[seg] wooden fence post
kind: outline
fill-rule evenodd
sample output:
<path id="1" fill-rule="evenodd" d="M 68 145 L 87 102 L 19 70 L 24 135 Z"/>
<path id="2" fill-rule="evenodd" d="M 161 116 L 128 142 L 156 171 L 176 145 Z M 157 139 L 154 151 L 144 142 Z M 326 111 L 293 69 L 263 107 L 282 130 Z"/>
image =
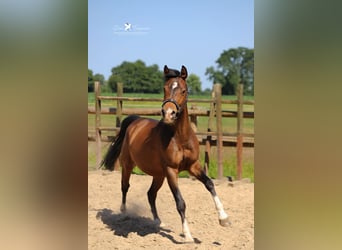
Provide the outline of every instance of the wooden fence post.
<path id="1" fill-rule="evenodd" d="M 223 148 L 222 119 L 222 105 L 221 101 L 222 89 L 222 85 L 217 83 L 218 84 L 214 84 L 215 97 L 216 103 L 216 116 L 217 136 L 217 159 L 218 175 L 218 179 L 222 179 L 223 177 Z"/>
<path id="2" fill-rule="evenodd" d="M 212 135 L 207 135 L 205 141 L 205 148 L 204 171 L 208 176 L 210 160 L 211 148 Z M 213 121 L 215 114 L 215 93 L 214 88 L 212 89 L 211 98 L 212 102 L 210 104 L 210 108 L 208 122 L 207 132 L 211 132 L 213 129 Z"/>
<path id="3" fill-rule="evenodd" d="M 117 104 L 116 117 L 116 127 L 120 127 L 121 126 L 122 114 L 122 102 L 123 104 L 122 100 L 117 100 Z M 122 97 L 123 95 L 123 83 L 117 83 L 117 95 L 118 97 Z"/>
<path id="4" fill-rule="evenodd" d="M 100 168 L 101 160 L 102 156 L 101 151 L 101 132 L 100 128 L 101 124 L 101 117 L 100 119 L 101 111 L 101 100 L 97 98 L 99 97 L 101 93 L 100 83 L 99 81 L 95 81 L 94 83 L 95 103 L 95 127 L 96 135 L 95 133 L 96 145 L 96 162 L 97 168 Z"/>
<path id="5" fill-rule="evenodd" d="M 238 86 L 237 100 L 238 104 L 237 117 L 237 178 L 239 181 L 242 177 L 242 161 L 243 141 L 243 84 L 239 83 Z"/>

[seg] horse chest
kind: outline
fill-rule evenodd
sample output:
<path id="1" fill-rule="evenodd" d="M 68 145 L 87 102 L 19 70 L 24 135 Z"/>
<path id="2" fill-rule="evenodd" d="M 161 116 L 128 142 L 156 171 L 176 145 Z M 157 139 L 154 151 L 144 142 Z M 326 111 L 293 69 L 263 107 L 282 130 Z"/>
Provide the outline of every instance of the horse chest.
<path id="1" fill-rule="evenodd" d="M 176 143 L 172 143 L 174 144 L 169 145 L 166 156 L 166 165 L 175 168 L 180 168 L 178 167 L 185 168 L 191 164 L 198 159 L 198 154 L 196 153 L 197 151 L 192 148 L 189 148 L 185 146 L 180 145 Z"/>

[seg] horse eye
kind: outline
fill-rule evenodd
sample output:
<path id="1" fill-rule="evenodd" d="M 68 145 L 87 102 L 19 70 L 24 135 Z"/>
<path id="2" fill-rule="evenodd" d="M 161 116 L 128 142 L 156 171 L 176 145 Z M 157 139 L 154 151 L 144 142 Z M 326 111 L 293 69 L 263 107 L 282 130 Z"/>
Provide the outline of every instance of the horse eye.
<path id="1" fill-rule="evenodd" d="M 183 90 L 182 92 L 183 96 L 186 92 L 186 90 Z"/>

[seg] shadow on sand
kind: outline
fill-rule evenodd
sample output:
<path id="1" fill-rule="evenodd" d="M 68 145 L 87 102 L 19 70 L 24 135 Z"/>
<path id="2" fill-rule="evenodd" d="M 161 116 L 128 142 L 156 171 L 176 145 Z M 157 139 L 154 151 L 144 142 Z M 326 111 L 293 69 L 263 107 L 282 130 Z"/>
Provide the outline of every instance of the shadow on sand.
<path id="1" fill-rule="evenodd" d="M 101 220 L 109 229 L 113 231 L 115 235 L 127 238 L 129 233 L 135 232 L 140 236 L 145 236 L 149 234 L 158 234 L 163 237 L 167 238 L 171 241 L 176 244 L 183 244 L 184 242 L 179 241 L 175 240 L 173 236 L 169 234 L 171 230 L 163 228 L 153 220 L 149 218 L 139 216 L 127 213 L 123 213 L 115 214 L 112 210 L 104 208 L 98 211 L 96 218 Z M 196 244 L 201 242 L 197 239 L 195 239 Z"/>

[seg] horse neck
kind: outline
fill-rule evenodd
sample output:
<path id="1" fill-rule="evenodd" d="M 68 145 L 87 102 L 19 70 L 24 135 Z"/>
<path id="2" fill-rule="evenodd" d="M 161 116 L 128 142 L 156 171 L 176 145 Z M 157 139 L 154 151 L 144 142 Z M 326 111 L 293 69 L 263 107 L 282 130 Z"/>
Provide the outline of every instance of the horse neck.
<path id="1" fill-rule="evenodd" d="M 188 139 L 190 135 L 189 130 L 191 130 L 190 121 L 189 121 L 187 105 L 185 105 L 185 106 L 178 119 L 177 118 L 176 129 L 176 135 L 181 136 L 179 137 L 186 140 Z"/>

